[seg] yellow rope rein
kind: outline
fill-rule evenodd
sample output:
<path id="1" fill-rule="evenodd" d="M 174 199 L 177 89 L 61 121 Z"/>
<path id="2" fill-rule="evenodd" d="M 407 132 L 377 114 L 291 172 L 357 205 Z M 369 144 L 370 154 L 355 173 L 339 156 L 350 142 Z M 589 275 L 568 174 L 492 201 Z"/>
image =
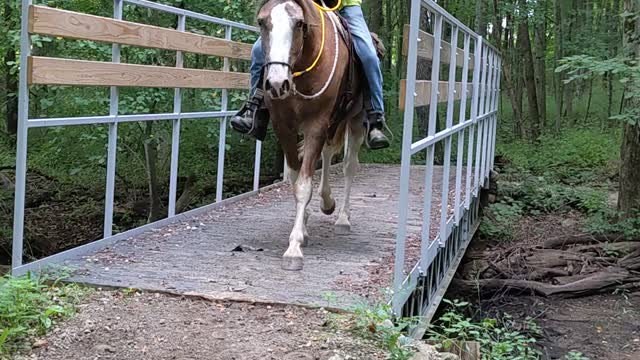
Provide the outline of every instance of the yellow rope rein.
<path id="1" fill-rule="evenodd" d="M 312 64 L 306 69 L 302 71 L 295 72 L 292 77 L 298 77 L 313 70 L 316 66 L 321 58 L 324 50 L 325 42 L 325 33 L 326 27 L 325 12 L 330 12 L 335 11 L 340 8 L 343 0 L 338 0 L 336 4 L 333 8 L 328 8 L 320 5 L 313 0 L 313 3 L 320 13 L 321 17 L 321 28 L 322 32 L 321 43 L 321 47 L 316 58 Z"/>

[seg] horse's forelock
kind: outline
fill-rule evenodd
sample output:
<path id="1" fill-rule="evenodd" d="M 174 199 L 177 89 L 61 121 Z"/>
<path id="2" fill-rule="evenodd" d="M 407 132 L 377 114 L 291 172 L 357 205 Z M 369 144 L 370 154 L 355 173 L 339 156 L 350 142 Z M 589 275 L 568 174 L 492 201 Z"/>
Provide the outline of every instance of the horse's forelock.
<path id="1" fill-rule="evenodd" d="M 321 20 L 318 10 L 314 7 L 313 0 L 262 0 L 260 5 L 257 10 L 258 14 L 268 3 L 273 2 L 276 4 L 287 2 L 293 2 L 299 5 L 302 9 L 305 21 L 309 25 L 319 25 Z"/>

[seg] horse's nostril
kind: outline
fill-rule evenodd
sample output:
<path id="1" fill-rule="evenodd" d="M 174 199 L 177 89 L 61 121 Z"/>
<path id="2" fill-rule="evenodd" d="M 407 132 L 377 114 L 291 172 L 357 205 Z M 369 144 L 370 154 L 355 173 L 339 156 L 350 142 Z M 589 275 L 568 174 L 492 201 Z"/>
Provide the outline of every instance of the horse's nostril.
<path id="1" fill-rule="evenodd" d="M 285 94 L 286 93 L 290 91 L 290 83 L 288 79 L 283 82 L 282 88 Z"/>
<path id="2" fill-rule="evenodd" d="M 270 91 L 272 88 L 270 81 L 267 79 L 265 82 L 265 91 Z"/>

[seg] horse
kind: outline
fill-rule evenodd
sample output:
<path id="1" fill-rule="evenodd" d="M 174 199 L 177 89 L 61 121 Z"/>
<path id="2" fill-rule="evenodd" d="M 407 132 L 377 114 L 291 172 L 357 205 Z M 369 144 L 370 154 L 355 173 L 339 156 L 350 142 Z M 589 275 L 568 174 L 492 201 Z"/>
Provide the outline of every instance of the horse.
<path id="1" fill-rule="evenodd" d="M 321 180 L 319 190 L 322 212 L 327 215 L 333 214 L 337 206 L 329 185 L 329 169 L 334 155 L 344 149 L 343 171 L 345 180 L 345 194 L 335 226 L 336 233 L 345 234 L 351 230 L 350 207 L 350 195 L 352 183 L 359 165 L 358 154 L 365 136 L 364 118 L 365 114 L 364 88 L 366 84 L 361 70 L 350 62 L 355 61 L 346 28 L 334 12 L 325 11 L 311 0 L 265 0 L 258 13 L 258 23 L 266 62 L 263 71 L 263 87 L 265 94 L 265 105 L 268 110 L 274 131 L 285 155 L 296 204 L 295 222 L 289 238 L 289 245 L 281 260 L 283 270 L 299 271 L 303 269 L 303 247 L 307 245 L 309 235 L 306 226 L 309 215 L 308 206 L 312 197 L 313 187 L 312 178 L 315 172 L 317 160 L 322 159 Z M 301 143 L 297 142 L 300 131 L 304 137 Z"/>

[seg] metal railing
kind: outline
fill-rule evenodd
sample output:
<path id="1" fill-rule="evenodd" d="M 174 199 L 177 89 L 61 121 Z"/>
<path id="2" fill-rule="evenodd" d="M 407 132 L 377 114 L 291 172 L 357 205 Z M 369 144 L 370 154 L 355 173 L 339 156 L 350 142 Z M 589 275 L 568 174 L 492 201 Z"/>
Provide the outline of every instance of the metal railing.
<path id="1" fill-rule="evenodd" d="M 412 0 L 407 53 L 408 64 L 406 81 L 399 205 L 399 222 L 396 242 L 394 276 L 394 291 L 391 303 L 396 316 L 420 316 L 429 318 L 442 298 L 450 280 L 478 224 L 478 200 L 480 188 L 486 185 L 493 166 L 496 133 L 498 100 L 500 92 L 501 60 L 499 52 L 482 38 L 432 0 Z M 405 269 L 406 256 L 405 251 L 409 235 L 407 228 L 411 163 L 415 155 L 426 151 L 423 212 L 419 259 L 406 274 Z M 436 144 L 443 143 L 442 192 L 437 236 L 430 235 L 433 199 Z M 416 99 L 420 96 L 430 96 L 427 136 L 414 142 L 413 135 Z M 417 63 L 424 54 L 419 52 L 421 46 L 426 46 L 427 40 L 434 45 L 427 56 L 431 61 L 431 78 L 425 81 L 431 90 L 429 95 L 417 93 Z M 438 106 L 440 78 L 443 63 L 449 64 L 447 85 L 448 93 L 446 99 L 446 125 L 443 130 L 437 131 Z M 431 33 L 420 29 L 423 11 L 427 12 Z M 451 172 L 455 171 L 455 188 L 453 204 L 449 198 Z M 452 163 L 453 136 L 457 136 L 456 160 Z M 445 46 L 449 47 L 450 58 L 442 58 L 442 50 Z M 450 30 L 450 43 L 445 43 L 446 28 Z M 470 68 L 473 68 L 471 84 L 468 80 Z M 455 100 L 459 100 L 459 112 L 455 111 Z M 458 67 L 462 67 L 460 81 L 457 72 Z M 467 116 L 467 107 L 470 100 L 470 116 Z M 471 90 L 470 99 L 467 94 L 469 86 Z M 462 52 L 462 65 L 458 53 Z M 460 36 L 464 41 L 458 46 Z M 448 211 L 452 204 L 453 212 Z"/>
<path id="2" fill-rule="evenodd" d="M 194 210 L 184 214 L 176 215 L 176 200 L 181 119 L 216 119 L 220 120 L 216 190 L 216 204 L 223 202 L 224 161 L 225 157 L 227 118 L 237 112 L 228 110 L 228 90 L 222 90 L 222 105 L 220 111 L 190 112 L 182 112 L 182 89 L 175 88 L 173 113 L 123 115 L 119 113 L 119 92 L 116 86 L 110 88 L 110 105 L 109 115 L 56 118 L 31 118 L 29 112 L 28 58 L 31 54 L 31 43 L 29 31 L 29 10 L 33 0 L 22 0 L 21 34 L 20 45 L 19 106 L 16 163 L 16 176 L 12 256 L 12 274 L 18 275 L 40 268 L 52 262 L 59 261 L 109 245 L 118 240 L 130 237 L 147 230 L 176 220 L 177 217 L 184 217 L 197 211 L 204 211 L 207 207 Z M 33 128 L 97 124 L 108 124 L 107 170 L 105 194 L 104 231 L 102 239 L 28 264 L 23 264 L 25 199 L 27 166 L 27 141 L 29 129 Z M 155 223 L 139 227 L 117 235 L 113 235 L 113 213 L 118 133 L 118 124 L 126 122 L 142 122 L 168 120 L 173 121 L 169 195 L 168 218 Z M 114 0 L 113 19 L 122 20 L 124 3 L 175 15 L 178 19 L 178 31 L 185 31 L 187 19 L 192 19 L 225 26 L 225 40 L 231 40 L 233 29 L 257 32 L 257 28 L 248 25 L 145 0 Z M 253 193 L 259 190 L 260 166 L 262 148 L 261 143 L 257 141 L 255 153 L 253 188 Z M 121 45 L 112 44 L 112 63 L 119 63 Z M 183 68 L 183 53 L 177 50 L 176 67 Z M 224 58 L 223 71 L 229 71 L 229 58 Z"/>

